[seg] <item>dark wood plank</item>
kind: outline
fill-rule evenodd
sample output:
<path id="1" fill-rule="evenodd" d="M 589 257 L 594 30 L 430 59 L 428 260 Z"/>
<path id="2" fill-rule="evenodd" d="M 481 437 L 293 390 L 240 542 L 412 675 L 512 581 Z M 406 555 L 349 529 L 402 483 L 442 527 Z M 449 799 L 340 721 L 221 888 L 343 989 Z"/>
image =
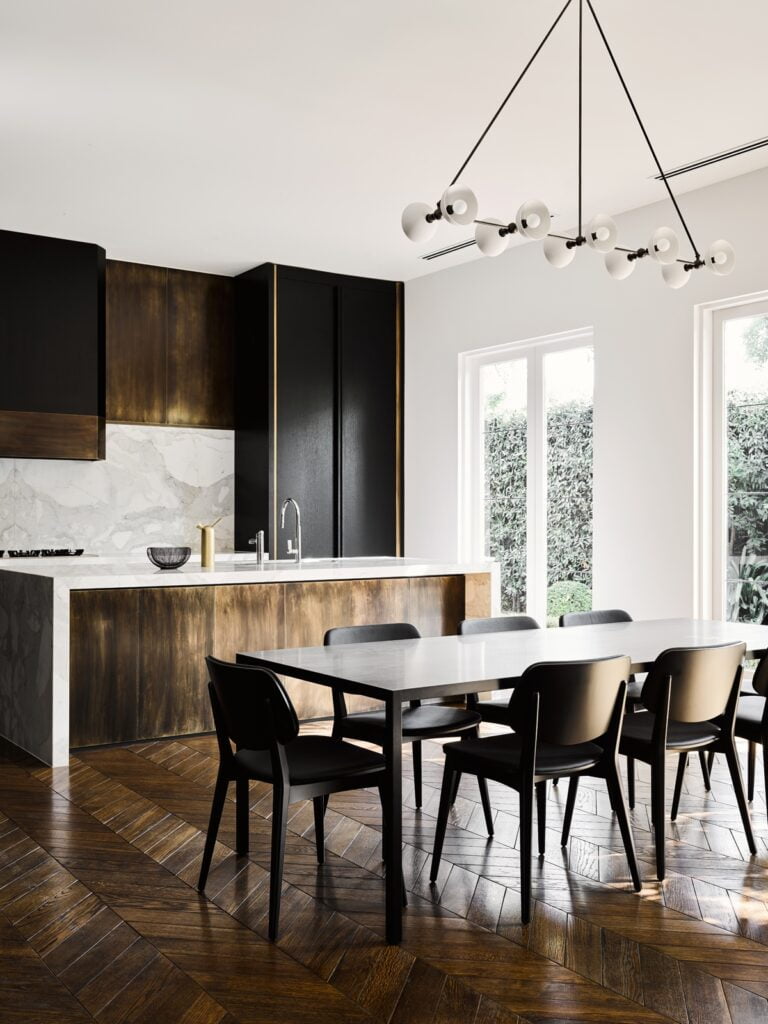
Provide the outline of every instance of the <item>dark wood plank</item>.
<path id="1" fill-rule="evenodd" d="M 115 589 L 105 590 L 73 591 L 70 598 L 70 742 L 73 747 L 134 740 L 138 737 L 139 667 L 139 648 L 140 638 L 138 590 Z"/>
<path id="2" fill-rule="evenodd" d="M 107 379 L 107 418 L 112 421 L 159 424 L 166 423 L 167 293 L 167 268 L 109 260 L 106 269 Z"/>
<path id="3" fill-rule="evenodd" d="M 4 410 L 0 409 L 0 457 L 15 458 L 37 458 L 94 461 L 105 458 L 105 423 L 103 417 L 83 414 Z"/>
<path id="4" fill-rule="evenodd" d="M 140 628 L 138 733 L 140 737 L 156 737 L 210 731 L 213 727 L 207 691 L 207 675 L 204 658 L 212 650 L 214 638 L 214 587 L 174 587 L 170 588 L 147 588 L 140 591 Z"/>
<path id="5" fill-rule="evenodd" d="M 234 352 L 234 281 L 229 277 L 171 269 L 168 273 L 167 423 L 179 425 L 232 428 L 234 424 L 233 370 Z"/>

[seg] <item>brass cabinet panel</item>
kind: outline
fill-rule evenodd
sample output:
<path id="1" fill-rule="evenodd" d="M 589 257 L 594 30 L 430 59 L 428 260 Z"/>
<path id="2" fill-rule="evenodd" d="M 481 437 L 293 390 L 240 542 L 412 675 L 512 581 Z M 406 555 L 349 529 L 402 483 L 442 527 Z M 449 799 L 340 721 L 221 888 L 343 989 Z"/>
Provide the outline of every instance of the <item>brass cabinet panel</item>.
<path id="1" fill-rule="evenodd" d="M 419 630 L 423 636 L 453 635 L 457 632 L 459 622 L 464 618 L 465 598 L 465 586 L 464 575 L 439 577 L 414 577 L 409 582 L 409 619 Z"/>
<path id="2" fill-rule="evenodd" d="M 222 585 L 213 587 L 215 621 L 212 654 L 220 659 L 234 661 L 238 651 L 282 648 L 284 644 L 284 584 L 268 584 L 238 585 Z"/>
<path id="3" fill-rule="evenodd" d="M 138 726 L 141 737 L 167 736 L 210 731 L 213 727 L 207 688 L 207 674 L 204 658 L 213 648 L 214 620 L 214 587 L 192 587 L 145 588 L 140 591 L 140 623 L 138 709 Z"/>
<path id="4" fill-rule="evenodd" d="M 174 270 L 168 270 L 168 281 L 167 423 L 174 425 L 205 426 L 231 428 L 234 424 L 234 279 L 216 275 Z"/>
<path id="5" fill-rule="evenodd" d="M 106 267 L 107 409 L 107 419 L 114 421 L 160 424 L 166 421 L 166 379 L 167 317 L 166 312 L 167 268 L 109 260 Z"/>
<path id="6" fill-rule="evenodd" d="M 73 747 L 132 741 L 139 737 L 137 711 L 139 666 L 139 590 L 92 590 L 71 592 L 70 603 L 70 743 Z"/>
<path id="7" fill-rule="evenodd" d="M 404 621 L 413 622 L 424 635 L 453 634 L 465 614 L 490 614 L 489 576 L 478 574 L 472 577 L 458 576 L 252 584 L 76 591 L 71 594 L 71 742 L 74 747 L 211 731 L 213 727 L 207 691 L 206 654 L 233 661 L 238 651 L 320 645 L 326 630 L 335 626 Z M 300 719 L 323 717 L 333 713 L 330 691 L 308 682 L 285 680 Z M 349 696 L 350 711 L 377 706 L 368 698 Z"/>
<path id="8" fill-rule="evenodd" d="M 492 612 L 491 587 L 491 573 L 475 573 L 464 576 L 465 584 L 465 597 L 464 618 L 482 618 L 491 616 Z"/>

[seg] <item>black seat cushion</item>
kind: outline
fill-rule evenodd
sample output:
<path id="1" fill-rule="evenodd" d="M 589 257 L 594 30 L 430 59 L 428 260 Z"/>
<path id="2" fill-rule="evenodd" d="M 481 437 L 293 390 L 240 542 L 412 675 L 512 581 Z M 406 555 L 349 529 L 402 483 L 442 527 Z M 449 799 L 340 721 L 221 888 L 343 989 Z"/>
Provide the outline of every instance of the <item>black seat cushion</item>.
<path id="1" fill-rule="evenodd" d="M 477 712 L 436 705 L 423 705 L 417 708 L 403 710 L 403 739 L 419 739 L 437 738 L 458 733 L 474 728 L 480 724 L 481 718 Z M 372 711 L 348 715 L 336 721 L 336 727 L 346 736 L 380 742 L 386 726 L 385 711 Z"/>
<path id="2" fill-rule="evenodd" d="M 706 747 L 720 736 L 721 730 L 716 724 L 706 721 L 701 723 L 692 723 L 670 722 L 668 728 L 667 749 L 676 750 L 696 749 Z M 621 744 L 621 753 L 632 752 L 629 748 L 636 749 L 649 746 L 653 731 L 655 715 L 647 710 L 624 716 L 622 727 Z"/>
<path id="3" fill-rule="evenodd" d="M 495 777 L 516 773 L 519 769 L 521 750 L 520 736 L 512 733 L 478 739 L 467 740 L 445 745 L 446 762 L 452 769 L 482 776 Z M 604 754 L 602 748 L 592 742 L 570 746 L 556 746 L 540 742 L 537 747 L 536 774 L 553 777 L 589 769 L 598 763 Z"/>
<path id="4" fill-rule="evenodd" d="M 300 736 L 285 747 L 290 784 L 298 785 L 356 775 L 385 768 L 385 762 L 382 755 L 342 740 L 321 736 Z M 270 753 L 266 750 L 260 751 L 242 749 L 235 754 L 235 762 L 251 777 L 264 781 L 272 781 L 272 770 Z"/>
<path id="5" fill-rule="evenodd" d="M 766 698 L 756 695 L 750 695 L 740 697 L 738 706 L 735 730 L 737 736 L 754 742 L 763 743 L 762 719 L 764 714 Z"/>

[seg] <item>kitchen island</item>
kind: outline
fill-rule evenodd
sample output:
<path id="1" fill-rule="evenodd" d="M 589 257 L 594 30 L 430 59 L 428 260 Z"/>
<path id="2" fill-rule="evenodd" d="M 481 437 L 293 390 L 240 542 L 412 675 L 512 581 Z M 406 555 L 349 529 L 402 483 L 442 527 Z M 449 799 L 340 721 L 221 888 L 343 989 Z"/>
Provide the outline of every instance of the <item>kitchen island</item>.
<path id="1" fill-rule="evenodd" d="M 327 628 L 368 622 L 411 621 L 426 635 L 455 634 L 459 620 L 498 612 L 499 586 L 497 565 L 486 562 L 455 564 L 409 558 L 366 558 L 268 562 L 261 566 L 246 555 L 221 555 L 211 570 L 191 562 L 177 571 L 156 571 L 148 562 L 123 558 L 3 559 L 0 563 L 0 734 L 47 764 L 67 765 L 70 748 L 205 732 L 213 729 L 206 689 L 205 654 L 233 660 L 237 651 L 319 645 Z M 331 714 L 330 694 L 310 683 L 287 683 L 302 720 Z M 364 698 L 350 698 L 351 709 L 373 706 Z"/>

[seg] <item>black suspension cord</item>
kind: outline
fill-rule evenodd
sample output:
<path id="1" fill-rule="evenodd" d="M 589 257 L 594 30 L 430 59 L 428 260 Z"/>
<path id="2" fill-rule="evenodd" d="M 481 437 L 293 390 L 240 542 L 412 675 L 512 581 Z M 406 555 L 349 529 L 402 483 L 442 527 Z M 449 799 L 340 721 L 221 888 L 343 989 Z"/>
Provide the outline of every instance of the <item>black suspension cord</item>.
<path id="1" fill-rule="evenodd" d="M 581 238 L 583 234 L 582 211 L 582 133 L 583 117 L 582 113 L 583 65 L 583 0 L 579 0 L 578 58 L 578 237 Z"/>
<path id="2" fill-rule="evenodd" d="M 591 0 L 586 0 L 594 21 L 634 114 L 671 200 L 695 254 L 696 264 L 700 265 L 701 257 L 678 203 L 659 160 L 615 57 L 592 4 Z"/>
<path id="3" fill-rule="evenodd" d="M 558 24 L 573 0 L 566 0 L 565 4 L 535 51 L 491 119 L 483 132 L 454 176 L 450 184 L 454 185 L 465 169 L 513 94 Z"/>

